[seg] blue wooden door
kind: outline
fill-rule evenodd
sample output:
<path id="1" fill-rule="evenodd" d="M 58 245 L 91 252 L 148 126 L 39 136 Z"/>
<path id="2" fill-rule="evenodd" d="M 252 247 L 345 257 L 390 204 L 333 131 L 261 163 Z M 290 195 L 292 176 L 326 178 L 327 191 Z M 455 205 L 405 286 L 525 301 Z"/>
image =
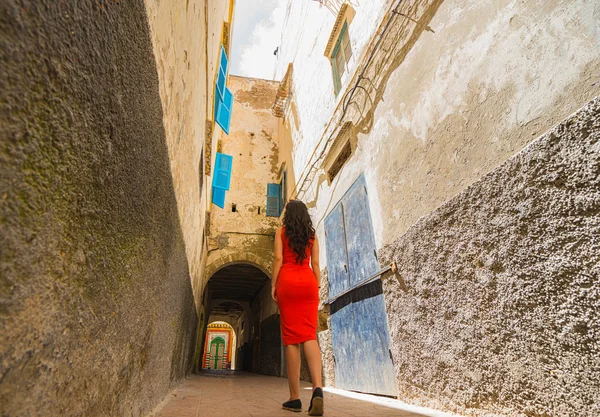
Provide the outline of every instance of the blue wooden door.
<path id="1" fill-rule="evenodd" d="M 372 225 L 365 180 L 362 174 L 348 191 L 345 195 L 342 201 L 346 236 L 350 286 L 353 287 L 361 281 L 373 275 L 380 269 L 376 254 L 375 240 Z"/>
<path id="2" fill-rule="evenodd" d="M 337 387 L 356 391 L 393 396 L 397 395 L 394 368 L 389 352 L 390 338 L 381 281 L 376 281 L 366 285 L 356 285 L 379 271 L 365 181 L 362 174 L 325 220 L 327 261 L 329 274 L 330 298 L 336 297 L 343 292 L 348 291 L 331 304 L 332 341 L 335 360 L 335 374 Z"/>
<path id="3" fill-rule="evenodd" d="M 347 264 L 348 262 L 347 257 L 343 219 L 343 207 L 339 203 L 331 212 L 325 220 L 326 246 L 329 287 L 329 296 L 332 297 L 336 296 L 350 288 Z"/>

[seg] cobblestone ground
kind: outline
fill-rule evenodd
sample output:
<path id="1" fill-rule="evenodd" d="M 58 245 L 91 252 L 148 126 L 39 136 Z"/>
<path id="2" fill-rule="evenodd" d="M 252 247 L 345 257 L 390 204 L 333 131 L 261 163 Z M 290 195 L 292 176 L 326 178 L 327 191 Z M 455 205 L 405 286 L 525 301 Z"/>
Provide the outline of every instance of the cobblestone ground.
<path id="1" fill-rule="evenodd" d="M 310 384 L 302 383 L 301 399 L 303 404 L 303 413 L 294 413 L 281 409 L 281 403 L 288 398 L 287 379 L 244 373 L 214 373 L 192 375 L 153 412 L 153 417 L 236 417 L 259 416 L 263 417 L 286 416 L 290 417 L 307 415 L 311 393 Z M 334 417 L 358 416 L 447 417 L 451 415 L 431 410 L 420 410 L 395 400 L 335 390 L 335 394 L 331 392 L 325 392 L 325 416 Z"/>

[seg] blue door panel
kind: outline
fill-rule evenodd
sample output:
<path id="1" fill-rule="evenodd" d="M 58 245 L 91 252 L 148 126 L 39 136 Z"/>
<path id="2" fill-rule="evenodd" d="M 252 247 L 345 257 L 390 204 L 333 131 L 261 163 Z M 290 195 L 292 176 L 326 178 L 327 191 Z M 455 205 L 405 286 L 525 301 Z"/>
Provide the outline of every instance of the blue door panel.
<path id="1" fill-rule="evenodd" d="M 394 368 L 389 351 L 390 341 L 384 296 L 380 279 L 355 289 L 356 284 L 377 273 L 380 267 L 375 252 L 376 248 L 364 176 L 361 175 L 325 220 L 327 261 L 329 274 L 330 298 L 336 296 L 345 291 L 351 290 L 331 303 L 331 318 L 332 340 L 335 362 L 336 387 L 351 390 L 382 395 L 397 396 L 397 391 Z"/>
<path id="2" fill-rule="evenodd" d="M 374 234 L 372 226 L 365 180 L 362 174 L 346 194 L 342 201 L 344 208 L 344 218 L 346 233 L 350 285 L 352 286 L 374 274 L 379 270 L 379 263 L 376 257 L 376 250 Z"/>
<path id="3" fill-rule="evenodd" d="M 333 297 L 338 295 L 349 288 L 347 269 L 347 264 L 343 218 L 343 209 L 341 204 L 338 204 L 327 217 L 325 221 L 326 247 L 329 288 L 329 297 Z"/>
<path id="4" fill-rule="evenodd" d="M 356 371 L 359 376 L 355 390 L 362 392 L 393 396 L 397 395 L 394 369 L 389 350 L 390 342 L 389 338 L 387 317 L 381 281 L 377 281 L 356 290 L 353 295 L 353 313 L 358 319 L 354 320 L 354 331 L 355 337 L 354 344 L 355 348 L 354 357 L 355 363 L 358 364 Z"/>
<path id="5" fill-rule="evenodd" d="M 332 335 L 332 345 L 335 362 L 335 367 L 334 365 L 336 386 L 345 389 L 356 389 L 357 371 L 355 368 L 355 362 L 353 341 L 354 337 L 354 330 L 351 324 L 354 320 L 352 308 L 352 304 L 349 303 L 335 312 L 331 317 Z"/>

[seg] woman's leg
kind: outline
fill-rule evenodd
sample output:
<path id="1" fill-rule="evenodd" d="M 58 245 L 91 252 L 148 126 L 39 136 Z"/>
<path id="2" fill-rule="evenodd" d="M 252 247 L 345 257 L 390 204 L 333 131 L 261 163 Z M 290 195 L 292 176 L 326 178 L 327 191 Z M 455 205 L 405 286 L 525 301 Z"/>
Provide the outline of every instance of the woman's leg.
<path id="1" fill-rule="evenodd" d="M 316 340 L 312 340 L 304 343 L 304 353 L 307 360 L 311 376 L 313 390 L 318 387 L 322 387 L 321 366 L 321 354 L 320 349 Z"/>
<path id="2" fill-rule="evenodd" d="M 289 400 L 299 399 L 299 388 L 301 361 L 300 349 L 300 345 L 286 345 L 286 361 L 287 375 L 290 393 L 290 397 Z"/>

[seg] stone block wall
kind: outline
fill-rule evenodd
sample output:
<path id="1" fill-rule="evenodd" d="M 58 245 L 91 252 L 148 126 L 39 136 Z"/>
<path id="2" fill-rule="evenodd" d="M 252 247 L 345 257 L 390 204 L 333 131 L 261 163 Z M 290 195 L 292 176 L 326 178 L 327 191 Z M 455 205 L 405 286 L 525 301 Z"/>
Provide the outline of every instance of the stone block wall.
<path id="1" fill-rule="evenodd" d="M 281 334 L 280 319 L 279 314 L 274 314 L 261 322 L 260 341 L 260 354 L 259 358 L 260 368 L 260 373 L 266 375 L 277 376 L 281 376 L 281 348 L 282 350 Z"/>
<path id="2" fill-rule="evenodd" d="M 69 2 L 9 0 L 0 3 L 0 242 L 0 402 L 3 416 L 144 416 L 189 371 L 197 319 L 170 168 L 156 69 L 143 0 Z"/>
<path id="3" fill-rule="evenodd" d="M 596 98 L 585 107 L 412 227 L 408 232 L 381 250 L 382 263 L 397 262 L 398 273 L 384 282 L 394 359 L 401 399 L 471 415 L 484 415 L 578 417 L 600 415 L 600 346 L 598 342 L 600 334 L 600 172 L 600 99 Z"/>
<path id="4" fill-rule="evenodd" d="M 263 267 L 269 273 L 273 257 L 273 244 L 275 229 L 280 224 L 278 217 L 266 217 L 266 198 L 267 184 L 277 182 L 278 176 L 278 120 L 270 113 L 278 83 L 235 76 L 229 76 L 229 86 L 234 96 L 230 131 L 229 135 L 222 133 L 220 141 L 220 152 L 233 156 L 230 190 L 227 191 L 224 210 L 212 204 L 210 235 L 208 240 L 209 248 L 206 279 L 208 280 L 213 271 L 213 264 L 221 259 L 225 263 L 248 261 Z"/>

